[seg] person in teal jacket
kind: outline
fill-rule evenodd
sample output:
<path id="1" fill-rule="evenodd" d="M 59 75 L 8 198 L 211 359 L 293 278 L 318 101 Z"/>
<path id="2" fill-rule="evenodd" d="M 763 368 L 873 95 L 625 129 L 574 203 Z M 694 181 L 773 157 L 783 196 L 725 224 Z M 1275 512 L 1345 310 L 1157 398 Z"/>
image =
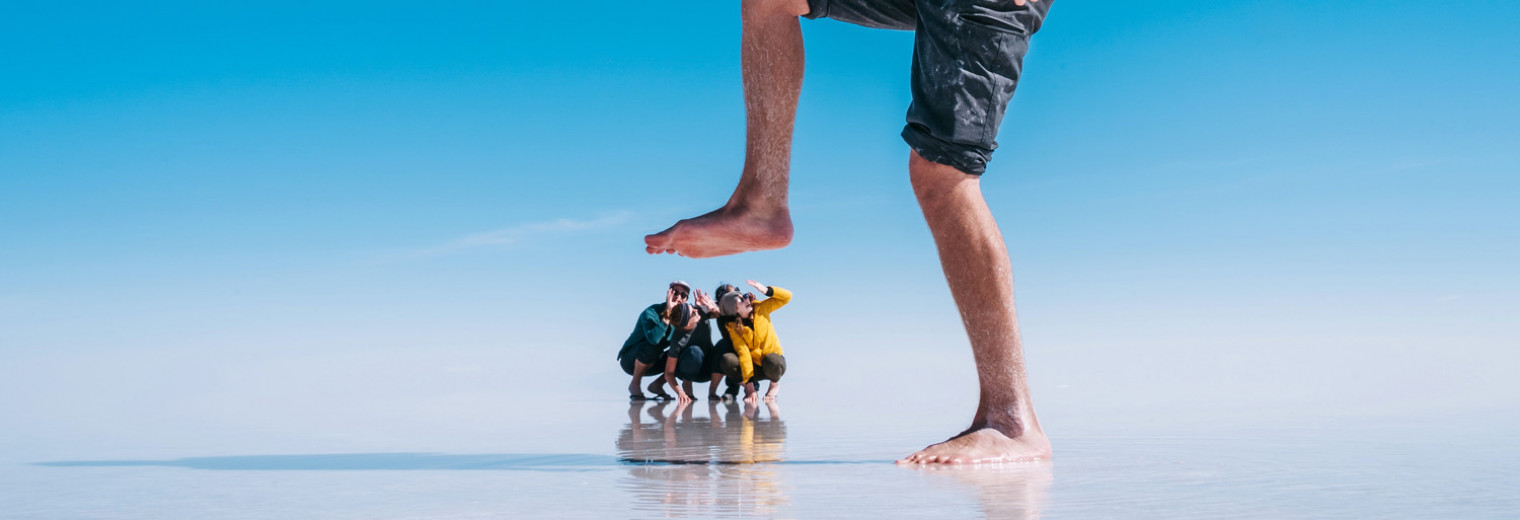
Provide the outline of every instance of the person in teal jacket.
<path id="1" fill-rule="evenodd" d="M 675 281 L 668 286 L 665 302 L 651 305 L 641 312 L 634 329 L 621 348 L 617 357 L 624 372 L 633 377 L 628 388 L 631 400 L 646 400 L 641 390 L 644 375 L 660 375 L 663 366 L 650 371 L 651 366 L 662 360 L 675 332 L 675 328 L 672 324 L 672 316 L 679 306 L 685 305 L 690 297 L 690 287 L 682 281 Z M 663 381 L 657 378 L 648 389 L 658 397 L 667 399 L 671 398 L 662 388 Z"/>

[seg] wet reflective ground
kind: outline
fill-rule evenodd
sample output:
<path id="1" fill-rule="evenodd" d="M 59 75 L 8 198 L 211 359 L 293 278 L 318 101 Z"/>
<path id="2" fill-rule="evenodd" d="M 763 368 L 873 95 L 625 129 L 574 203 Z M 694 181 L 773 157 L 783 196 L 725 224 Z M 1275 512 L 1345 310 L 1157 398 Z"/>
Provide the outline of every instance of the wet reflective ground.
<path id="1" fill-rule="evenodd" d="M 1520 508 L 1520 453 L 1502 432 L 1476 429 L 1467 434 L 1423 439 L 1398 429 L 1354 428 L 1240 432 L 1234 434 L 1125 437 L 1069 434 L 1059 437 L 1055 462 L 954 468 L 895 466 L 891 461 L 911 448 L 905 440 L 929 435 L 913 414 L 870 425 L 829 421 L 827 414 L 791 420 L 780 405 L 699 402 L 686 408 L 670 403 L 584 403 L 575 409 L 599 411 L 544 440 L 588 448 L 555 452 L 369 452 L 20 460 L 12 450 L 0 475 L 0 509 L 6 518 L 620 518 L 756 517 L 761 518 L 1346 518 L 1507 518 Z"/>

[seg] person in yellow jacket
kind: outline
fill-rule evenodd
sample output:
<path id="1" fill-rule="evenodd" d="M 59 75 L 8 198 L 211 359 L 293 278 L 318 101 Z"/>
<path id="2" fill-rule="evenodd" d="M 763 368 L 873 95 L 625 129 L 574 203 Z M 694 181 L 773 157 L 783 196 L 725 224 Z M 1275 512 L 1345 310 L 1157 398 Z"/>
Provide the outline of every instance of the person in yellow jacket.
<path id="1" fill-rule="evenodd" d="M 757 391 L 756 380 L 769 380 L 768 388 L 764 398 L 767 402 L 774 401 L 779 391 L 779 380 L 786 370 L 786 365 L 779 339 L 770 318 L 770 314 L 790 302 L 792 295 L 788 290 L 751 281 L 746 282 L 767 296 L 765 300 L 754 301 L 754 294 L 741 294 L 737 291 L 725 294 L 720 302 L 720 310 L 723 315 L 730 318 L 724 328 L 724 333 L 731 342 L 734 352 L 724 354 L 719 363 L 719 368 L 725 375 L 743 384 L 746 392 L 745 401 L 752 404 L 756 402 Z"/>

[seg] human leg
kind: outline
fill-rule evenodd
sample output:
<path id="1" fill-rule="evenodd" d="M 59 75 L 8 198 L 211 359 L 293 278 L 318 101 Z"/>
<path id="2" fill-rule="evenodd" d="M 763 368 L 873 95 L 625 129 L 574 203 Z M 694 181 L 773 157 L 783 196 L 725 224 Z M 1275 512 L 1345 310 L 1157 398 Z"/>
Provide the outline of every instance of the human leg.
<path id="1" fill-rule="evenodd" d="M 779 380 L 784 374 L 786 370 L 786 361 L 783 355 L 774 353 L 763 356 L 760 370 L 768 381 L 767 390 L 764 396 L 764 400 L 768 402 L 773 402 L 779 394 Z"/>
<path id="2" fill-rule="evenodd" d="M 903 463 L 968 463 L 1042 459 L 1050 456 L 1050 445 L 1037 420 L 1029 393 L 1014 301 L 1011 263 L 1002 235 L 981 194 L 978 177 L 945 165 L 931 162 L 912 152 L 909 169 L 914 189 L 938 250 L 944 272 L 970 341 L 979 378 L 980 401 L 969 428 L 957 436 L 904 458 Z"/>
<path id="3" fill-rule="evenodd" d="M 909 167 L 913 189 L 933 236 L 949 286 L 970 339 L 979 380 L 979 406 L 967 431 L 908 457 L 901 462 L 934 463 L 987 462 L 1049 458 L 1050 446 L 1036 419 L 1029 394 L 1015 309 L 1010 260 L 1000 231 L 980 191 L 979 177 L 996 146 L 995 139 L 1007 106 L 1020 77 L 1030 37 L 1042 24 L 1051 2 L 1025 3 L 997 0 L 919 1 L 912 77 L 913 100 L 902 136 L 912 149 Z"/>
<path id="4" fill-rule="evenodd" d="M 723 382 L 724 376 L 721 372 L 715 372 L 711 374 L 711 381 L 709 388 L 708 399 L 713 400 L 720 399 L 721 396 L 718 390 Z"/>
<path id="5" fill-rule="evenodd" d="M 720 369 L 731 383 L 738 383 L 742 381 L 742 369 L 737 355 L 733 353 L 726 353 L 720 358 L 719 365 Z M 744 402 L 754 405 L 756 397 L 755 381 L 750 381 L 741 383 L 745 391 Z M 758 372 L 752 375 L 752 378 L 763 378 L 763 375 Z M 737 392 L 733 395 L 737 396 Z"/>
<path id="6" fill-rule="evenodd" d="M 742 5 L 742 67 L 746 112 L 746 156 L 740 180 L 729 200 L 721 208 L 697 217 L 680 221 L 662 232 L 644 237 L 649 254 L 669 253 L 696 258 L 712 257 L 783 247 L 790 243 L 793 231 L 787 201 L 790 155 L 793 126 L 804 66 L 804 47 L 798 17 L 808 12 L 807 0 L 743 0 Z"/>
<path id="7" fill-rule="evenodd" d="M 737 382 L 742 378 L 742 369 L 737 354 L 729 352 L 722 355 L 719 359 L 718 367 L 721 374 L 732 381 Z"/>
<path id="8" fill-rule="evenodd" d="M 674 399 L 674 397 L 667 393 L 664 388 L 667 382 L 667 378 L 665 378 L 663 373 L 657 374 L 653 381 L 647 386 L 648 391 L 653 394 L 655 398 L 666 400 Z"/>
<path id="9" fill-rule="evenodd" d="M 629 385 L 628 390 L 631 398 L 638 400 L 646 399 L 641 390 L 641 382 L 649 365 L 641 361 L 633 360 L 631 366 L 631 370 L 626 370 L 632 376 L 632 380 Z"/>
<path id="10" fill-rule="evenodd" d="M 724 378 L 719 376 L 726 374 L 720 366 L 726 359 L 724 354 L 731 354 L 734 352 L 731 341 L 725 337 L 716 343 L 710 357 L 713 360 L 712 369 L 715 373 L 714 382 L 723 381 L 727 384 L 722 394 L 727 398 L 732 399 L 737 397 L 740 386 L 739 379 L 735 377 L 728 377 Z M 735 367 L 737 367 L 737 355 L 732 358 Z"/>

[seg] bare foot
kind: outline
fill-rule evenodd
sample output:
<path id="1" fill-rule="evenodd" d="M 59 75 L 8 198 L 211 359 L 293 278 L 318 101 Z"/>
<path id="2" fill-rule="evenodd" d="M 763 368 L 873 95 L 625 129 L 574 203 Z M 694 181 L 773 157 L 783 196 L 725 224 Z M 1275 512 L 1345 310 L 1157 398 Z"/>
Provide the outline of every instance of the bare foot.
<path id="1" fill-rule="evenodd" d="M 788 210 L 784 208 L 774 211 L 762 211 L 725 207 L 694 218 L 682 220 L 662 232 L 645 237 L 646 251 L 651 254 L 669 253 L 692 258 L 706 258 L 747 252 L 783 248 L 791 242 L 793 229 Z"/>
<path id="2" fill-rule="evenodd" d="M 1051 454 L 1050 443 L 1041 431 L 1029 432 L 1015 438 L 1010 438 L 1000 431 L 990 428 L 982 428 L 959 435 L 941 443 L 930 446 L 897 462 L 901 464 L 963 464 L 1036 461 L 1049 459 Z"/>
<path id="3" fill-rule="evenodd" d="M 658 379 L 648 386 L 648 391 L 654 394 L 656 398 L 664 400 L 670 400 L 674 397 L 665 392 L 662 380 Z"/>

